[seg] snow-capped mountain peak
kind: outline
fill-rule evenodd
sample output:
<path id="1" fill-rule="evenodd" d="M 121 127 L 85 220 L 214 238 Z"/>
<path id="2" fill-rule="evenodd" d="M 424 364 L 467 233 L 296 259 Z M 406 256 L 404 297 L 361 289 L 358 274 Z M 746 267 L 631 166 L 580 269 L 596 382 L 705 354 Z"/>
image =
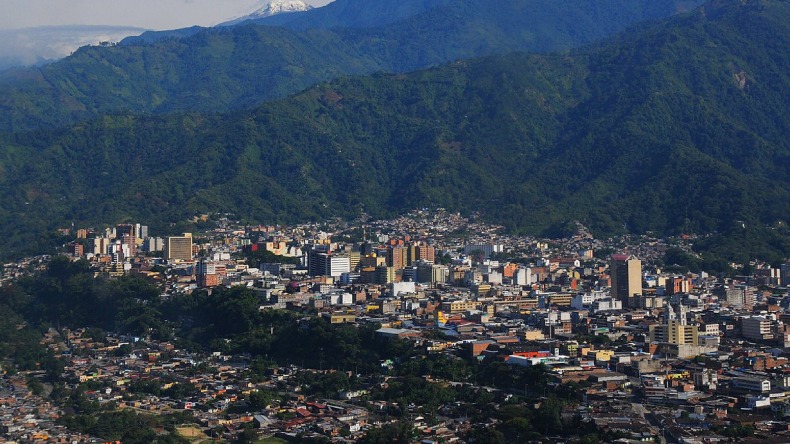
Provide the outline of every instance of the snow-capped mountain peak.
<path id="1" fill-rule="evenodd" d="M 284 13 L 306 11 L 313 8 L 313 7 L 300 0 L 276 0 L 267 4 L 249 15 L 244 19 L 252 19 L 261 18 Z"/>
<path id="2" fill-rule="evenodd" d="M 254 20 L 281 14 L 307 11 L 314 8 L 301 0 L 273 0 L 248 15 L 219 24 L 218 26 L 229 26 L 238 24 L 250 20 Z"/>

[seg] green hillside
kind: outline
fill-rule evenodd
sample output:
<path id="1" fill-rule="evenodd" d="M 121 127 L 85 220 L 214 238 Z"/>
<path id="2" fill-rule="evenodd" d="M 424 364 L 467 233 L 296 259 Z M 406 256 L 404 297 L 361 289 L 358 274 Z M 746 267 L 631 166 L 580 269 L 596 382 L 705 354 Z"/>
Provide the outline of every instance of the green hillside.
<path id="1" fill-rule="evenodd" d="M 506 53 L 519 50 L 544 52 L 569 49 L 601 39 L 637 22 L 671 15 L 684 5 L 699 4 L 701 0 L 589 0 L 574 2 L 559 2 L 552 0 L 502 0 L 494 4 L 473 0 L 427 3 L 420 10 L 409 0 L 399 6 L 405 16 L 414 7 L 415 14 L 380 28 L 340 27 L 325 30 L 325 25 L 339 25 L 353 18 L 347 11 L 317 24 L 311 29 L 299 31 L 276 27 L 251 25 L 208 29 L 186 38 L 170 38 L 151 44 L 130 44 L 111 47 L 84 47 L 66 59 L 48 66 L 0 73 L 0 132 L 63 126 L 107 114 L 138 113 L 164 114 L 176 111 L 223 112 L 255 106 L 263 101 L 298 92 L 314 84 L 346 75 L 379 72 L 404 72 L 465 58 Z M 390 0 L 367 0 L 357 19 L 386 13 L 392 6 Z M 352 10 L 353 3 L 346 1 L 338 4 Z"/>
<path id="2" fill-rule="evenodd" d="M 626 229 L 636 232 L 731 232 L 734 227 L 761 227 L 790 219 L 790 69 L 790 3 L 776 0 L 713 2 L 692 15 L 676 17 L 647 29 L 625 33 L 598 47 L 571 55 L 514 55 L 465 61 L 415 73 L 346 78 L 311 88 L 296 96 L 230 115 L 187 114 L 164 117 L 107 116 L 65 130 L 7 135 L 0 154 L 0 224 L 7 234 L 3 254 L 19 254 L 41 240 L 37 234 L 71 221 L 83 223 L 135 218 L 161 227 L 197 212 L 227 211 L 260 221 L 292 221 L 358 214 L 361 207 L 375 216 L 394 214 L 420 206 L 441 206 L 462 211 L 476 211 L 515 230 L 538 233 L 577 219 L 600 234 Z M 746 233 L 732 242 L 756 245 Z"/>

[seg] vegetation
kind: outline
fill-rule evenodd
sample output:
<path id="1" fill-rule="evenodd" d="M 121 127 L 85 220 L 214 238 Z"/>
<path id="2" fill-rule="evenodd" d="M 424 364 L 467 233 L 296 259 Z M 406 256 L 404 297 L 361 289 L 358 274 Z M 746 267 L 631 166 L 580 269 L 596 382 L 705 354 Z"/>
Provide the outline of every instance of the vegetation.
<path id="1" fill-rule="evenodd" d="M 462 62 L 410 74 L 346 78 L 314 87 L 294 97 L 228 115 L 181 114 L 167 117 L 113 116 L 87 122 L 68 129 L 0 136 L 0 224 L 6 231 L 0 256 L 19 256 L 58 240 L 38 235 L 70 222 L 85 224 L 134 218 L 161 230 L 198 212 L 229 212 L 257 221 L 289 222 L 358 215 L 360 207 L 373 216 L 386 216 L 428 205 L 466 212 L 481 211 L 486 217 L 519 232 L 552 234 L 576 219 L 599 235 L 621 231 L 673 234 L 722 234 L 699 243 L 698 249 L 712 252 L 711 263 L 746 256 L 777 260 L 790 255 L 786 224 L 790 210 L 790 118 L 786 97 L 790 96 L 790 57 L 783 48 L 790 46 L 790 7 L 785 1 L 763 0 L 746 3 L 716 1 L 698 13 L 678 17 L 620 35 L 603 44 L 569 55 L 513 55 Z M 232 30 L 193 37 L 213 40 Z M 142 46 L 117 51 L 146 51 Z M 160 45 L 186 45 L 183 40 Z M 245 32 L 264 32 L 251 26 Z"/>
<path id="2" fill-rule="evenodd" d="M 67 415 L 61 418 L 59 422 L 70 429 L 95 436 L 99 436 L 106 440 L 120 441 L 132 444 L 138 443 L 183 444 L 189 443 L 190 441 L 178 435 L 175 430 L 176 426 L 185 422 L 189 415 L 175 414 L 161 416 L 140 414 L 130 410 L 120 410 L 122 411 L 104 412 L 96 414 L 85 414 Z M 163 427 L 165 432 L 158 434 L 153 430 L 157 427 Z"/>
<path id="3" fill-rule="evenodd" d="M 0 76 L 0 131 L 11 131 L 63 125 L 102 115 L 124 113 L 166 113 L 176 111 L 218 112 L 252 106 L 261 101 L 294 93 L 316 83 L 344 75 L 386 71 L 407 71 L 463 58 L 522 50 L 531 51 L 549 51 L 573 48 L 607 36 L 639 21 L 667 16 L 676 12 L 678 4 L 699 4 L 702 0 L 604 0 L 564 3 L 547 0 L 532 1 L 506 0 L 497 2 L 496 7 L 473 0 L 433 2 L 434 8 L 425 10 L 423 2 L 414 0 L 398 2 L 402 20 L 380 27 L 346 25 L 351 12 L 366 11 L 367 18 L 388 16 L 393 8 L 390 0 L 367 1 L 365 6 L 350 5 L 333 29 L 312 29 L 297 31 L 277 27 L 252 25 L 207 29 L 185 38 L 169 38 L 150 44 L 130 44 L 111 47 L 83 47 L 66 60 L 39 68 L 10 71 Z"/>
<path id="4" fill-rule="evenodd" d="M 325 318 L 301 318 L 295 313 L 276 310 L 262 312 L 258 309 L 262 301 L 247 287 L 217 288 L 210 295 L 205 291 L 197 291 L 193 295 L 161 300 L 157 287 L 142 278 L 128 276 L 116 279 L 94 278 L 84 262 L 72 262 L 66 257 L 55 257 L 48 265 L 46 275 L 24 279 L 15 285 L 0 288 L 0 310 L 4 311 L 4 323 L 0 324 L 0 358 L 15 362 L 18 369 L 40 369 L 49 371 L 54 380 L 63 368 L 51 353 L 39 345 L 41 333 L 50 326 L 88 328 L 87 334 L 102 342 L 105 330 L 159 340 L 171 340 L 177 332 L 183 347 L 230 353 L 250 353 L 260 358 L 252 367 L 258 372 L 265 372 L 268 362 L 290 363 L 317 369 L 349 370 L 358 373 L 370 374 L 380 370 L 380 360 L 406 358 L 415 352 L 409 342 L 388 340 L 375 336 L 378 323 L 358 328 L 352 325 L 332 325 Z M 164 391 L 158 382 L 141 381 L 129 387 L 131 392 L 178 397 L 195 391 L 191 384 L 177 384 Z M 317 394 L 334 390 L 339 382 L 331 380 L 306 381 Z M 342 382 L 347 389 L 353 381 Z"/>
<path id="5" fill-rule="evenodd" d="M 373 333 L 378 326 L 331 325 L 323 318 L 302 317 L 295 313 L 281 311 L 259 312 L 254 294 L 249 288 L 216 289 L 211 296 L 201 293 L 163 301 L 149 296 L 154 288 L 140 278 L 87 281 L 83 263 L 70 263 L 66 258 L 54 258 L 48 265 L 46 274 L 26 281 L 2 293 L 0 302 L 23 312 L 31 325 L 44 325 L 55 320 L 64 327 L 92 326 L 83 335 L 102 342 L 106 334 L 98 326 L 114 327 L 119 332 L 137 332 L 138 324 L 107 321 L 105 313 L 116 313 L 133 306 L 149 308 L 148 328 L 142 333 L 162 337 L 174 330 L 186 339 L 178 346 L 195 350 L 249 353 L 253 358 L 248 369 L 253 380 L 261 380 L 271 365 L 297 363 L 303 368 L 294 380 L 307 396 L 334 398 L 342 391 L 362 389 L 360 374 L 381 376 L 381 383 L 370 388 L 369 398 L 388 401 L 388 410 L 380 412 L 398 421 L 368 432 L 362 442 L 409 442 L 417 435 L 410 418 L 420 414 L 430 423 L 441 413 L 466 416 L 474 423 L 488 423 L 491 417 L 497 420 L 492 429 L 473 429 L 468 436 L 478 442 L 517 442 L 542 436 L 576 436 L 595 441 L 594 430 L 590 425 L 563 420 L 562 407 L 578 402 L 579 384 L 557 385 L 551 382 L 548 369 L 541 365 L 529 367 L 508 366 L 495 357 L 480 361 L 444 354 L 431 354 L 416 348 L 408 341 L 379 338 Z M 89 393 L 106 387 L 102 381 L 88 381 L 69 391 L 58 379 L 61 371 L 54 371 L 52 399 L 62 404 L 67 413 L 58 420 L 68 428 L 105 439 L 134 443 L 141 442 L 181 443 L 186 441 L 175 432 L 178 425 L 193 422 L 189 411 L 153 416 L 128 409 L 116 410 L 114 402 L 103 405 L 89 397 Z M 130 399 L 149 395 L 185 400 L 198 392 L 191 383 L 165 378 L 131 382 L 125 397 Z M 260 389 L 230 405 L 228 414 L 260 410 L 276 402 L 282 394 Z M 44 299 L 54 294 L 75 305 L 63 314 L 51 309 L 38 314 Z M 43 392 L 43 383 L 31 377 L 27 385 L 36 393 Z M 240 441 L 256 437 L 252 432 L 239 436 Z M 383 359 L 395 362 L 393 367 L 381 367 Z M 101 299 L 110 290 L 117 298 Z M 129 289 L 141 297 L 132 299 L 128 295 Z M 309 369 L 335 370 L 322 372 Z M 90 303 L 78 303 L 83 298 Z"/>

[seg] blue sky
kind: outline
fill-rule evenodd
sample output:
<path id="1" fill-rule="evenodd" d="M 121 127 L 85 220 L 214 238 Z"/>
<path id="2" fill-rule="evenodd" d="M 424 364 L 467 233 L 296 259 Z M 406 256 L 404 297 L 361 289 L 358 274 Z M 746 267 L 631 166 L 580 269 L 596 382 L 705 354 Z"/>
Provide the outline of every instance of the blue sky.
<path id="1" fill-rule="evenodd" d="M 171 29 L 196 25 L 209 26 L 247 14 L 268 3 L 271 0 L 2 0 L 3 5 L 0 17 L 0 30 L 47 26 L 78 25 L 96 25 L 129 26 L 156 30 Z M 330 0 L 305 0 L 305 2 L 317 6 L 326 5 Z"/>

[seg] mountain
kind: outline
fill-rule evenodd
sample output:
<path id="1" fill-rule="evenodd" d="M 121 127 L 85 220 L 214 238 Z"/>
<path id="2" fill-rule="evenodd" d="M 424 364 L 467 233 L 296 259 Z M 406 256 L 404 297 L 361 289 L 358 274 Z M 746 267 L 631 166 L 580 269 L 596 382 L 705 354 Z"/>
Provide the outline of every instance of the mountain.
<path id="1" fill-rule="evenodd" d="M 594 42 L 641 21 L 672 15 L 689 1 L 667 0 L 582 0 L 574 2 L 558 2 L 554 0 L 500 0 L 495 5 L 477 0 L 448 0 L 446 4 L 382 27 L 296 30 L 272 26 L 241 25 L 204 30 L 185 38 L 170 38 L 154 43 L 124 44 L 109 48 L 83 48 L 67 59 L 44 67 L 0 74 L 0 131 L 15 131 L 70 124 L 102 115 L 131 112 L 160 114 L 178 111 L 224 112 L 252 106 L 264 101 L 297 92 L 316 83 L 348 74 L 362 74 L 380 71 L 404 72 L 459 59 L 523 50 L 545 52 L 565 50 Z M 434 4 L 426 0 L 366 0 L 364 10 L 373 11 L 376 4 L 383 11 L 418 4 Z M 347 0 L 339 6 L 357 4 Z M 308 15 L 311 11 L 292 15 Z"/>
<path id="2" fill-rule="evenodd" d="M 277 16 L 263 17 L 256 19 L 257 23 L 275 26 L 281 26 L 296 30 L 344 28 L 371 28 L 384 26 L 425 13 L 434 9 L 452 4 L 454 0 L 410 0 L 392 1 L 370 0 L 336 0 L 325 6 L 301 13 Z"/>
<path id="3" fill-rule="evenodd" d="M 247 21 L 261 19 L 274 16 L 281 14 L 285 14 L 297 12 L 304 12 L 313 9 L 313 7 L 300 0 L 278 0 L 273 2 L 269 3 L 246 16 L 223 23 L 218 26 L 228 26 L 238 24 Z"/>
<path id="4" fill-rule="evenodd" d="M 764 247 L 779 257 L 790 252 L 790 245 L 768 242 L 739 227 L 786 227 L 790 214 L 790 79 L 790 3 L 778 0 L 740 1 L 719 0 L 687 14 L 615 36 L 606 42 L 571 54 L 535 55 L 518 54 L 462 61 L 415 73 L 350 77 L 317 85 L 295 96 L 226 115 L 189 113 L 170 116 L 108 116 L 66 129 L 4 135 L 0 147 L 0 216 L 5 254 L 18 254 L 47 240 L 39 235 L 76 220 L 79 224 L 135 219 L 161 228 L 200 212 L 229 212 L 256 221 L 296 221 L 357 214 L 361 208 L 375 216 L 393 215 L 416 207 L 439 206 L 466 212 L 479 211 L 486 217 L 521 232 L 548 233 L 575 219 L 599 233 L 652 231 L 665 234 L 731 232 L 739 254 L 749 255 Z"/>
<path id="5" fill-rule="evenodd" d="M 70 55 L 80 47 L 87 45 L 97 45 L 102 42 L 117 42 L 127 36 L 138 34 L 145 30 L 139 28 L 104 26 L 54 26 L 31 28 L 0 30 L 0 70 L 16 67 L 37 65 L 54 61 Z"/>

